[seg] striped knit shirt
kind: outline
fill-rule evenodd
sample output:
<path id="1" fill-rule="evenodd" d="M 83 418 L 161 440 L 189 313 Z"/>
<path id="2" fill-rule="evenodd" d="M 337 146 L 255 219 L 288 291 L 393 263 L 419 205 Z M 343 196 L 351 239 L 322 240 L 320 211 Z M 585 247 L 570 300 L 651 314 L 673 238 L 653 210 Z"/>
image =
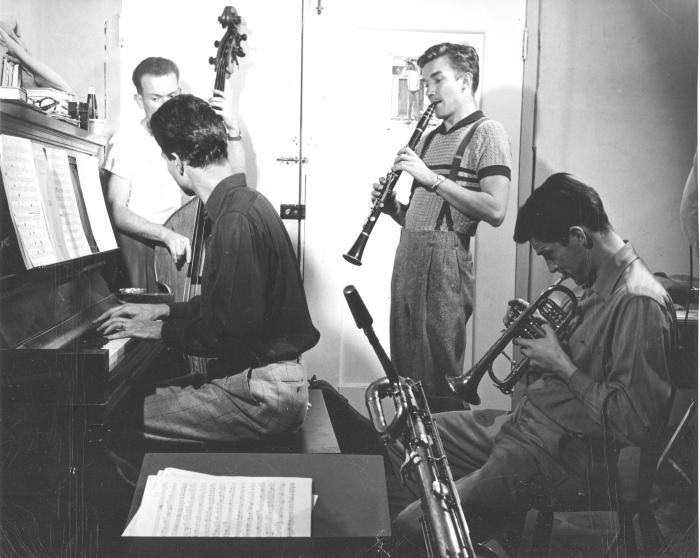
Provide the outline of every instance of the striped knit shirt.
<path id="1" fill-rule="evenodd" d="M 477 129 L 470 142 L 462 159 L 455 182 L 462 187 L 475 191 L 481 191 L 479 180 L 489 176 L 500 175 L 511 178 L 511 158 L 509 138 L 502 124 L 493 120 L 485 120 Z M 456 124 L 447 133 L 443 123 L 434 132 L 423 137 L 415 150 L 431 170 L 438 174 L 449 177 L 452 161 L 458 146 L 476 121 L 485 115 L 480 111 L 476 111 Z M 415 231 L 435 230 L 439 213 L 444 201 L 440 196 L 421 187 L 414 181 L 413 187 L 405 222 L 405 229 Z M 479 220 L 466 216 L 450 206 L 454 231 L 474 236 Z M 446 222 L 442 222 L 439 230 L 448 230 Z M 423 153 L 426 141 L 428 141 L 427 150 Z"/>

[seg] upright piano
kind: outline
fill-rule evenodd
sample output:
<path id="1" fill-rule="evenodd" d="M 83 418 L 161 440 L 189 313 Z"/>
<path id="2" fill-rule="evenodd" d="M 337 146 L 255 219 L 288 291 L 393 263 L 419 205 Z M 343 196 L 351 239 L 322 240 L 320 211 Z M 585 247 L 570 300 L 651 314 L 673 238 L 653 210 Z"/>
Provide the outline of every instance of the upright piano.
<path id="1" fill-rule="evenodd" d="M 2 500 L 1 556 L 99 556 L 102 544 L 99 514 L 101 483 L 106 482 L 105 450 L 118 424 L 115 418 L 134 381 L 146 373 L 163 353 L 161 342 L 135 339 L 108 341 L 96 332 L 92 320 L 120 302 L 110 290 L 110 270 L 116 269 L 118 250 L 99 251 L 80 194 L 75 156 L 82 152 L 102 159 L 105 140 L 22 103 L 0 100 L 0 134 L 27 138 L 33 142 L 66 150 L 83 227 L 90 246 L 90 255 L 30 269 L 23 262 L 3 183 L 0 207 L 0 361 Z"/>

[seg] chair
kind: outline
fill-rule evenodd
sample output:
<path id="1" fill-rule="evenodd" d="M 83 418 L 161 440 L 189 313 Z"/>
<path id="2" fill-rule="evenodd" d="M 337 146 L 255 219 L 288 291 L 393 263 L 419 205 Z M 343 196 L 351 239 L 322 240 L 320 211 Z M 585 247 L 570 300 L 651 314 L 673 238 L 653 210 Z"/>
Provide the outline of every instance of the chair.
<path id="1" fill-rule="evenodd" d="M 603 556 L 620 556 L 624 557 L 639 556 L 635 525 L 638 529 L 644 556 L 656 556 L 662 545 L 661 534 L 654 516 L 651 494 L 656 463 L 659 455 L 658 444 L 653 444 L 649 447 L 639 448 L 639 474 L 635 494 L 626 497 L 622 495 L 619 483 L 617 461 L 621 448 L 609 448 L 607 457 L 610 474 L 591 477 L 587 486 L 581 485 L 564 493 L 545 491 L 531 501 L 530 508 L 537 513 L 531 548 L 523 553 L 521 548 L 528 509 L 524 510 L 502 535 L 502 544 L 510 556 L 530 556 L 538 558 L 548 556 L 555 512 L 584 512 L 609 511 L 617 513 L 618 530 Z"/>
<path id="2" fill-rule="evenodd" d="M 529 508 L 537 513 L 531 548 L 524 553 L 521 548 L 528 509 L 524 510 L 499 538 L 510 556 L 522 555 L 540 558 L 548 555 L 555 513 L 610 511 L 617 515 L 617 532 L 605 551 L 604 556 L 618 557 L 657 556 L 663 545 L 662 535 L 654 516 L 654 504 L 652 500 L 652 490 L 656 473 L 664 457 L 665 429 L 660 429 L 647 445 L 640 447 L 610 445 L 605 451 L 606 469 L 589 477 L 587 482 L 574 487 L 568 485 L 565 491 L 543 490 L 530 502 Z M 623 494 L 619 476 L 620 455 L 623 451 L 638 454 L 638 475 L 632 494 Z M 670 402 L 666 417 L 670 416 Z M 641 545 L 639 549 L 638 538 Z"/>

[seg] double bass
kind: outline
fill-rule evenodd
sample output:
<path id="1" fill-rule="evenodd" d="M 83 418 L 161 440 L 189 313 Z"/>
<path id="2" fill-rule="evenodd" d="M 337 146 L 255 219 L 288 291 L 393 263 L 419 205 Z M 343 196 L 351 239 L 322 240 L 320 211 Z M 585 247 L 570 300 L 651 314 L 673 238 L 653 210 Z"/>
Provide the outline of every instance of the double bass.
<path id="1" fill-rule="evenodd" d="M 171 215 L 163 226 L 191 239 L 191 259 L 189 264 L 182 258 L 178 261 L 174 261 L 170 252 L 165 245 L 156 245 L 154 258 L 156 280 L 161 290 L 172 295 L 174 302 L 187 301 L 200 293 L 202 271 L 208 225 L 203 204 L 199 198 L 194 197 Z M 238 58 L 245 55 L 240 43 L 248 38 L 239 32 L 241 18 L 234 7 L 227 5 L 218 20 L 225 29 L 224 36 L 213 44 L 217 49 L 216 57 L 209 57 L 209 63 L 214 65 L 216 75 L 214 89 L 224 92 L 226 79 L 231 76 L 233 67 L 238 65 Z M 190 372 L 205 374 L 206 359 L 188 356 Z"/>
<path id="2" fill-rule="evenodd" d="M 158 245 L 155 249 L 155 260 L 156 280 L 162 290 L 173 295 L 174 302 L 187 301 L 201 291 L 201 275 L 204 258 L 204 241 L 208 233 L 206 229 L 206 217 L 203 203 L 195 196 L 173 213 L 163 225 L 171 230 L 191 239 L 191 260 L 188 265 L 183 258 L 175 262 L 166 246 Z M 246 35 L 238 32 L 241 18 L 233 6 L 227 6 L 218 20 L 226 30 L 221 40 L 214 43 L 217 48 L 216 57 L 209 57 L 209 63 L 214 65 L 216 74 L 214 88 L 224 92 L 226 79 L 231 76 L 233 66 L 238 66 L 238 58 L 245 55 L 240 43 L 246 39 Z"/>

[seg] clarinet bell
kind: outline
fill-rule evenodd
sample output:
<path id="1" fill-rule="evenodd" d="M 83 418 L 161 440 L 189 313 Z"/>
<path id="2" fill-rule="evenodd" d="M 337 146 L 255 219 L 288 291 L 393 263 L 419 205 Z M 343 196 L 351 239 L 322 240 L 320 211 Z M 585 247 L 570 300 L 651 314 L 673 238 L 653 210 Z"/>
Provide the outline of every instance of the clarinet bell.
<path id="1" fill-rule="evenodd" d="M 369 235 L 363 231 L 359 236 L 347 254 L 343 254 L 343 258 L 350 263 L 357 266 L 361 266 L 362 262 L 361 260 Z"/>

